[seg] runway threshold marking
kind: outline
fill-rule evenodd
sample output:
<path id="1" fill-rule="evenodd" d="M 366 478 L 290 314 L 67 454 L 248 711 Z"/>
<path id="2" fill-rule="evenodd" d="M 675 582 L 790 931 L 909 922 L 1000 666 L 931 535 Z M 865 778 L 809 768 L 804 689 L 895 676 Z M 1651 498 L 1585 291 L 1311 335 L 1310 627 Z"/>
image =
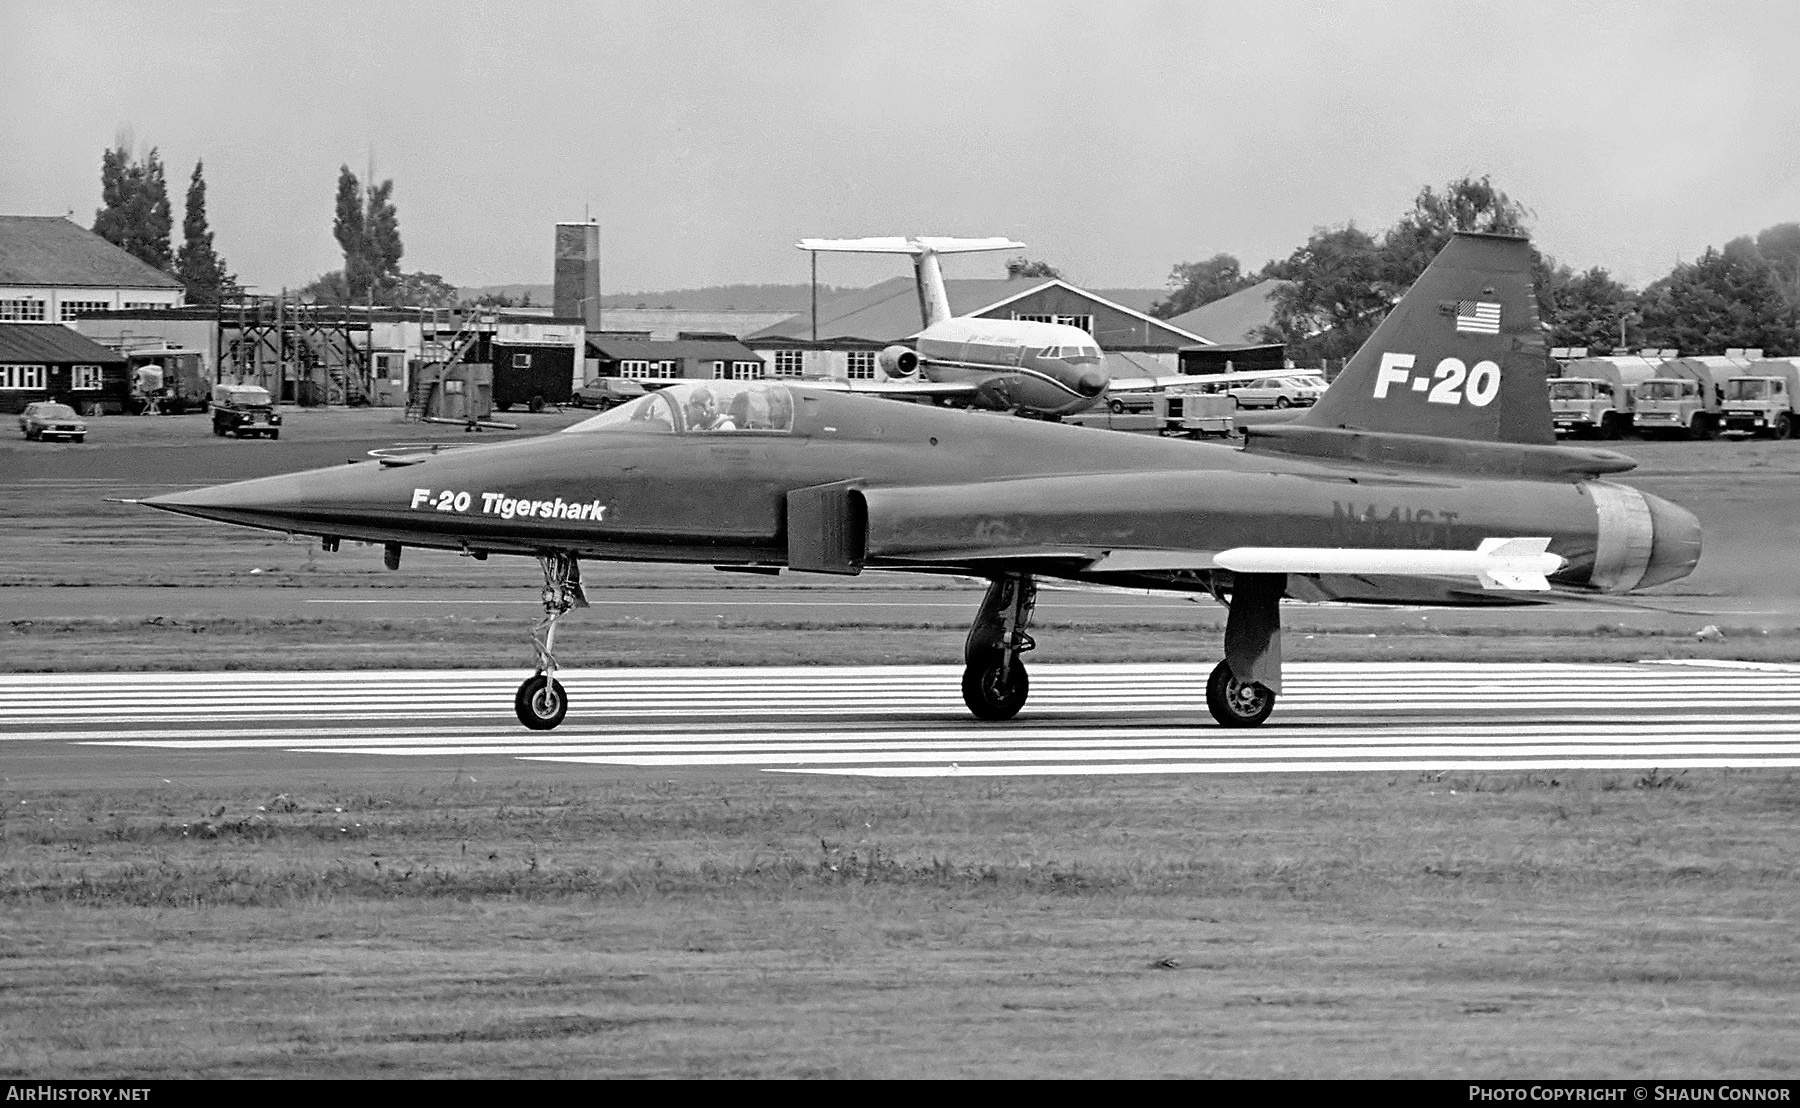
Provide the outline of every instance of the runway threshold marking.
<path id="1" fill-rule="evenodd" d="M 26 675 L 0 678 L 0 740 L 56 740 L 87 745 L 185 751 L 268 749 L 349 757 L 507 756 L 536 761 L 663 769 L 708 767 L 898 777 L 1154 773 L 1530 771 L 1588 768 L 1621 770 L 1800 766 L 1800 664 L 1652 663 L 1606 665 L 1377 663 L 1291 665 L 1276 719 L 1254 732 L 1216 728 L 1203 707 L 1204 670 L 1196 666 L 1033 666 L 1034 696 L 1021 717 L 1003 725 L 972 724 L 959 699 L 959 667 L 788 667 L 562 671 L 575 716 L 555 732 L 525 732 L 507 714 L 517 671 Z"/>

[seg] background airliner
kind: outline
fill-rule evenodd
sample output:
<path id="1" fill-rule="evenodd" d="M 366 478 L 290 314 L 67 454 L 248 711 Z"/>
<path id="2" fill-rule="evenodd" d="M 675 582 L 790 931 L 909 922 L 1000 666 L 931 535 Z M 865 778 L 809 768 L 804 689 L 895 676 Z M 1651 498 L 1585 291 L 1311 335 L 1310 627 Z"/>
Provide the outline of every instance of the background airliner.
<path id="1" fill-rule="evenodd" d="M 1020 249 L 1026 244 L 1004 238 L 874 237 L 853 239 L 802 239 L 796 246 L 806 251 L 904 254 L 913 257 L 923 328 L 914 337 L 914 346 L 890 345 L 876 358 L 888 381 L 808 380 L 812 387 L 909 399 L 953 399 L 978 407 L 1054 419 L 1090 408 L 1111 392 L 1141 392 L 1200 383 L 1219 385 L 1284 375 L 1267 371 L 1109 380 L 1102 349 L 1088 332 L 1070 325 L 952 315 L 938 257 L 943 254 Z"/>
<path id="2" fill-rule="evenodd" d="M 879 352 L 878 363 L 891 380 L 879 382 L 808 381 L 811 386 L 905 398 L 961 399 L 972 406 L 1042 416 L 1068 415 L 1091 407 L 1105 392 L 1108 380 L 1100 347 L 1089 333 L 1072 325 L 956 316 L 951 312 L 938 257 L 942 254 L 1019 249 L 1026 245 L 1006 238 L 877 237 L 853 239 L 802 239 L 796 246 L 806 251 L 905 254 L 913 257 L 924 328 L 914 336 L 914 347 L 896 344 Z"/>

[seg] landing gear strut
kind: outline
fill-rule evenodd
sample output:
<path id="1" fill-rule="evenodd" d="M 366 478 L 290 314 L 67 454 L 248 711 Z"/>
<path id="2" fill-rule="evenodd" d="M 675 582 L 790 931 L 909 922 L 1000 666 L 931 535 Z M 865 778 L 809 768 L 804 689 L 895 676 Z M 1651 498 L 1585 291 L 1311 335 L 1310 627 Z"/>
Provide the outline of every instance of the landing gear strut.
<path id="1" fill-rule="evenodd" d="M 1036 586 L 1032 577 L 1022 573 L 1006 573 L 992 579 L 966 641 L 962 693 L 966 705 L 979 720 L 1002 721 L 1014 718 L 1026 702 L 1029 692 L 1029 678 L 1019 655 L 1036 647 L 1027 630 L 1035 604 Z"/>
<path id="2" fill-rule="evenodd" d="M 1286 589 L 1286 574 L 1236 574 L 1233 580 L 1225 638 L 1226 658 L 1215 667 L 1207 680 L 1206 697 L 1209 711 L 1222 727 L 1253 727 L 1261 725 L 1271 713 L 1281 685 L 1281 659 L 1279 602 Z"/>
<path id="3" fill-rule="evenodd" d="M 559 725 L 566 715 L 568 701 L 562 685 L 556 679 L 557 664 L 554 654 L 554 640 L 557 620 L 572 608 L 589 606 L 581 581 L 578 561 L 574 553 L 558 552 L 537 557 L 546 579 L 541 598 L 546 617 L 534 625 L 532 632 L 536 670 L 519 688 L 515 698 L 516 714 L 523 725 L 532 730 L 550 730 Z"/>

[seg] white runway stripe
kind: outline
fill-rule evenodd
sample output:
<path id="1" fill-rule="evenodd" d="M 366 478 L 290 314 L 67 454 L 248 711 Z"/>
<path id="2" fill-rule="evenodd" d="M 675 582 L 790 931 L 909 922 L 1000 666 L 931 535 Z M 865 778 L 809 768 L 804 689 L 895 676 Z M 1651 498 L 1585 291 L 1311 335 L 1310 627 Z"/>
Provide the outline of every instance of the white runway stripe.
<path id="1" fill-rule="evenodd" d="M 1795 767 L 1800 758 L 1800 666 L 1774 663 L 1577 665 L 1445 663 L 1291 664 L 1275 716 L 1262 729 L 1230 730 L 1214 726 L 1204 706 L 1205 666 L 1032 666 L 1032 698 L 1017 720 L 991 726 L 972 722 L 960 699 L 960 667 L 779 667 L 561 671 L 572 702 L 570 720 L 553 732 L 530 732 L 512 721 L 510 708 L 520 671 L 17 675 L 0 680 L 0 741 L 56 740 L 94 746 L 170 751 L 276 750 L 341 756 L 490 757 L 657 769 L 719 767 L 892 776 L 1476 770 L 1498 772 L 1580 768 Z"/>

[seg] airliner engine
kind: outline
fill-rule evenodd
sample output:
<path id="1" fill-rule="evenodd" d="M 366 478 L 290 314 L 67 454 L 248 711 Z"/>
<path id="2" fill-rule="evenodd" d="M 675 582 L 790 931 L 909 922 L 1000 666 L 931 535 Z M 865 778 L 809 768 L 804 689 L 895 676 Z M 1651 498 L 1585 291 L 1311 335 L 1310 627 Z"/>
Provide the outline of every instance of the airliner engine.
<path id="1" fill-rule="evenodd" d="M 915 351 L 903 345 L 896 344 L 883 349 L 879 354 L 877 360 L 881 368 L 888 377 L 909 377 L 917 373 L 920 359 Z"/>

